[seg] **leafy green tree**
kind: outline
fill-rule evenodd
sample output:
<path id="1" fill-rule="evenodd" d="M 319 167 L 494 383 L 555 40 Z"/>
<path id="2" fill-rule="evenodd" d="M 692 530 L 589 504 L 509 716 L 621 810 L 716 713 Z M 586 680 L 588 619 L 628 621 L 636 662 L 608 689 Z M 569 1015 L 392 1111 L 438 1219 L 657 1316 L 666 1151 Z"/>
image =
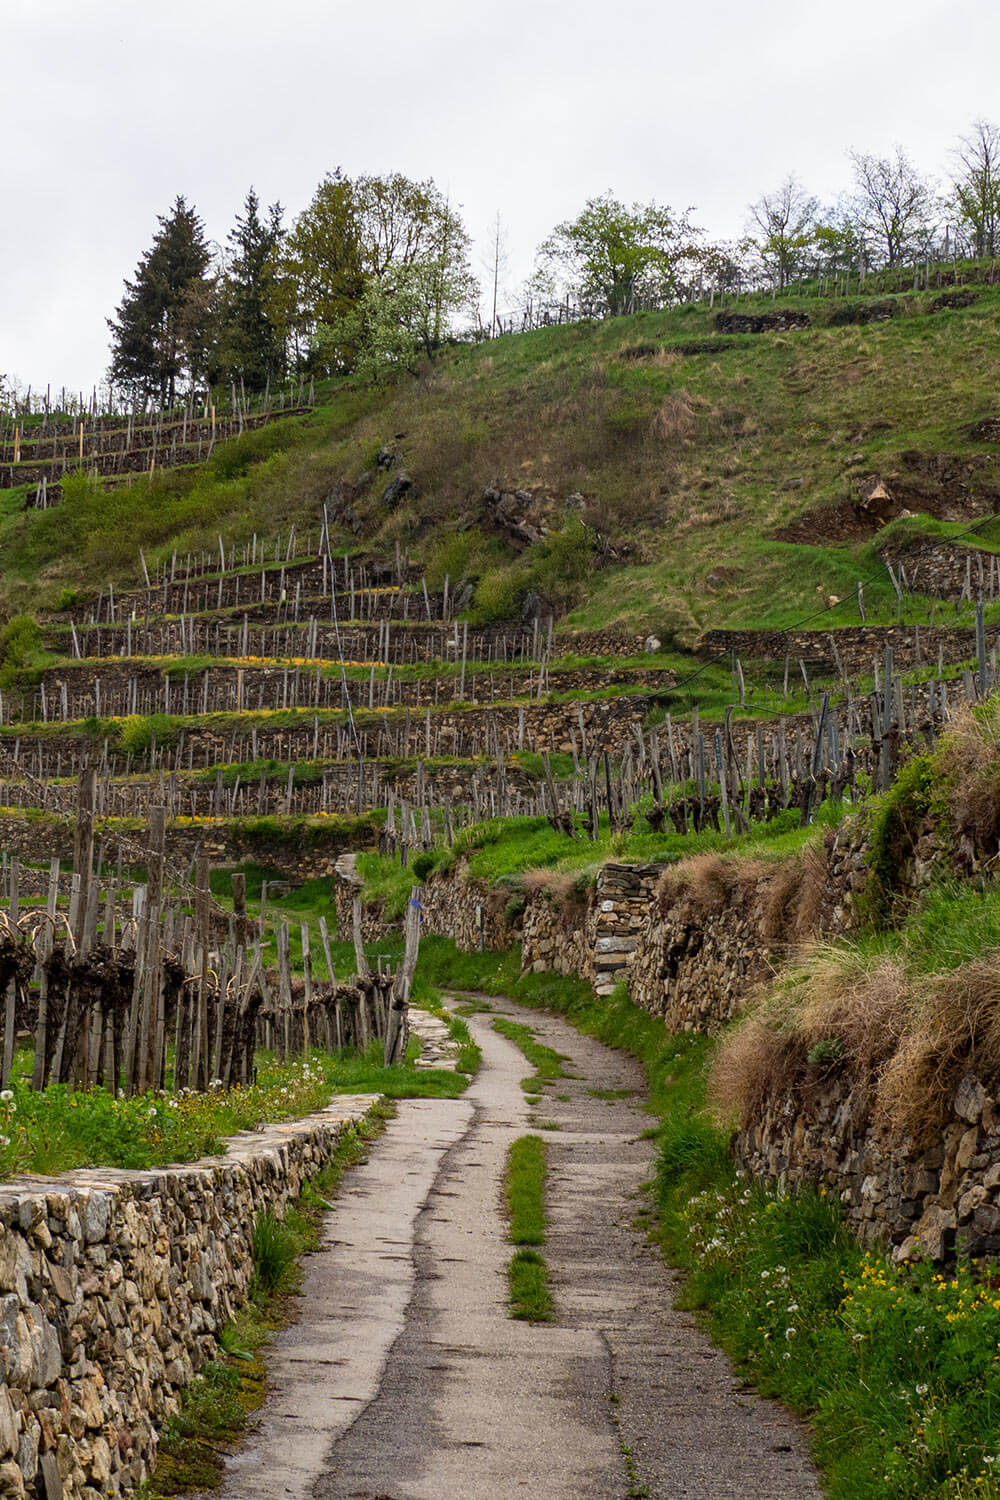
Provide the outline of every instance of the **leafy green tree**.
<path id="1" fill-rule="evenodd" d="M 283 238 L 281 205 L 274 202 L 263 216 L 258 195 L 251 187 L 228 238 L 230 258 L 223 282 L 221 319 L 222 325 L 220 359 L 228 377 L 240 380 L 248 391 L 260 391 L 285 371 L 285 346 L 283 334 L 275 319 L 276 254 Z"/>
<path id="2" fill-rule="evenodd" d="M 206 336 L 214 301 L 215 283 L 209 273 L 212 257 L 200 217 L 179 195 L 170 214 L 157 217 L 159 226 L 152 245 L 138 263 L 134 280 L 125 282 L 125 297 L 108 323 L 112 335 L 110 377 L 112 384 L 139 400 L 157 399 L 161 404 L 172 404 L 181 381 L 203 379 L 210 373 L 212 336 Z"/>
<path id="3" fill-rule="evenodd" d="M 382 176 L 362 176 L 354 182 L 354 204 L 366 287 L 382 283 L 384 290 L 377 302 L 384 309 L 395 307 L 403 328 L 414 336 L 418 345 L 428 356 L 446 340 L 456 315 L 473 311 L 480 291 L 469 261 L 471 242 L 460 215 L 430 179 L 418 183 L 396 173 Z"/>
<path id="4" fill-rule="evenodd" d="M 817 223 L 814 230 L 815 255 L 818 267 L 828 274 L 860 271 L 866 264 L 867 259 L 864 239 L 857 226 L 847 217 L 838 218 L 832 213 L 829 222 Z"/>
<path id="5" fill-rule="evenodd" d="M 750 262 L 757 247 L 751 238 L 744 238 L 734 243 L 721 241 L 698 247 L 697 256 L 702 282 L 722 293 L 731 293 L 739 290 L 748 278 Z"/>
<path id="6" fill-rule="evenodd" d="M 804 268 L 813 238 L 818 205 L 816 199 L 807 193 L 793 174 L 789 174 L 775 191 L 763 195 L 751 206 L 750 211 L 758 230 L 757 243 L 765 273 L 779 291 Z"/>
<path id="7" fill-rule="evenodd" d="M 596 315 L 621 315 L 647 305 L 660 305 L 675 300 L 683 288 L 684 273 L 696 262 L 698 233 L 685 214 L 656 203 L 625 205 L 608 193 L 589 199 L 577 219 L 559 224 L 539 248 L 538 257 L 543 270 L 548 270 L 586 310 Z"/>
<path id="8" fill-rule="evenodd" d="M 367 362 L 371 345 L 370 329 L 380 329 L 374 343 L 391 351 L 390 364 L 409 363 L 403 353 L 412 338 L 429 352 L 444 340 L 455 316 L 474 300 L 478 288 L 469 266 L 470 241 L 459 215 L 431 181 L 415 182 L 397 173 L 348 179 L 339 172 L 322 183 L 308 209 L 295 222 L 281 253 L 282 290 L 303 359 L 333 370 L 352 369 L 358 357 Z M 385 338 L 391 317 L 399 321 L 399 338 Z"/>
<path id="9" fill-rule="evenodd" d="M 365 282 L 352 185 L 339 168 L 320 183 L 309 206 L 296 218 L 276 257 L 275 276 L 267 300 L 268 315 L 276 328 L 286 337 L 296 363 L 306 366 L 313 337 L 319 325 L 334 326 L 346 315 L 361 296 Z M 351 350 L 339 351 L 340 359 L 349 361 Z"/>
<path id="10" fill-rule="evenodd" d="M 371 277 L 353 308 L 334 324 L 318 326 L 315 343 L 319 356 L 333 363 L 344 348 L 352 350 L 352 370 L 366 380 L 381 384 L 414 367 L 419 355 L 431 356 L 444 340 L 446 320 L 456 308 L 474 303 L 476 288 L 468 284 L 460 268 L 443 251 L 438 256 L 388 268 L 381 277 Z"/>
<path id="11" fill-rule="evenodd" d="M 357 226 L 362 267 L 365 276 L 379 279 L 400 267 L 408 268 L 444 257 L 451 263 L 460 263 L 468 254 L 470 242 L 459 215 L 431 179 L 421 182 L 413 181 L 398 173 L 379 176 L 361 176 L 352 183 L 354 213 Z"/>
<path id="12" fill-rule="evenodd" d="M 973 252 L 978 256 L 995 256 L 1000 246 L 1000 127 L 981 118 L 973 124 L 971 135 L 963 137 L 956 152 L 958 170 L 953 180 L 953 207 L 957 209 L 959 219 L 970 232 Z"/>
<path id="13" fill-rule="evenodd" d="M 899 266 L 908 256 L 927 254 L 937 211 L 935 196 L 930 184 L 922 178 L 901 148 L 897 146 L 894 157 L 881 158 L 853 151 L 848 154 L 854 169 L 855 187 L 850 206 L 851 219 L 858 232 L 884 264 L 890 267 Z"/>
<path id="14" fill-rule="evenodd" d="M 335 368 L 345 350 L 350 350 L 352 370 L 362 379 L 377 384 L 386 383 L 414 366 L 420 342 L 416 329 L 421 304 L 418 291 L 407 271 L 401 271 L 392 278 L 371 279 L 352 307 L 333 323 L 318 325 L 314 341 L 317 357 Z"/>

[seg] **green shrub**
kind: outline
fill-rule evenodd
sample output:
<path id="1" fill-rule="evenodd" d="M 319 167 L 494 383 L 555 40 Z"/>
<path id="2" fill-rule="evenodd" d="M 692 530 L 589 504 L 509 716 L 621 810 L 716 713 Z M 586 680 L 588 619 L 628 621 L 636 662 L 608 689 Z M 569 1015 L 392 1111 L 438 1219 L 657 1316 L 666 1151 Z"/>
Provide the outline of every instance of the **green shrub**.
<path id="1" fill-rule="evenodd" d="M 419 882 L 425 881 L 435 869 L 437 861 L 434 853 L 430 851 L 423 851 L 412 860 L 410 868 L 415 879 Z"/>
<path id="2" fill-rule="evenodd" d="M 451 591 L 462 580 L 479 575 L 491 562 L 497 560 L 501 552 L 500 544 L 486 537 L 476 528 L 445 534 L 437 543 L 427 559 L 426 576 L 428 588 L 440 592 L 447 576 Z"/>
<path id="3" fill-rule="evenodd" d="M 158 748 L 166 748 L 176 744 L 182 721 L 174 715 L 160 714 L 140 715 L 128 715 L 118 722 L 117 733 L 119 747 L 125 754 L 140 755 L 149 751 L 155 743 Z"/>
<path id="4" fill-rule="evenodd" d="M 41 647 L 42 639 L 41 628 L 32 617 L 22 614 L 12 617 L 0 630 L 0 687 L 5 687 L 12 683 L 19 672 L 28 667 Z"/>
<path id="5" fill-rule="evenodd" d="M 844 1045 L 840 1038 L 834 1037 L 821 1040 L 808 1050 L 807 1061 L 810 1066 L 825 1066 L 840 1061 L 844 1055 Z"/>
<path id="6" fill-rule="evenodd" d="M 656 1177 L 658 1191 L 662 1200 L 682 1181 L 693 1190 L 727 1175 L 731 1170 L 726 1141 L 722 1134 L 704 1115 L 693 1113 L 685 1115 L 670 1115 L 660 1129 Z"/>
<path id="7" fill-rule="evenodd" d="M 516 563 L 503 567 L 494 567 L 483 573 L 477 586 L 475 598 L 477 618 L 484 620 L 507 619 L 516 615 L 529 582 L 529 575 L 526 568 Z"/>
<path id="8" fill-rule="evenodd" d="M 896 889 L 901 865 L 912 853 L 922 825 L 934 805 L 939 788 L 939 776 L 933 755 L 915 757 L 903 767 L 892 787 L 876 801 L 869 815 L 869 851 L 868 862 L 873 876 L 869 896 L 873 918 L 877 920 L 888 915 Z"/>
<path id="9" fill-rule="evenodd" d="M 527 906 L 527 893 L 522 889 L 511 895 L 504 907 L 504 920 L 507 926 L 514 927 L 523 915 Z"/>

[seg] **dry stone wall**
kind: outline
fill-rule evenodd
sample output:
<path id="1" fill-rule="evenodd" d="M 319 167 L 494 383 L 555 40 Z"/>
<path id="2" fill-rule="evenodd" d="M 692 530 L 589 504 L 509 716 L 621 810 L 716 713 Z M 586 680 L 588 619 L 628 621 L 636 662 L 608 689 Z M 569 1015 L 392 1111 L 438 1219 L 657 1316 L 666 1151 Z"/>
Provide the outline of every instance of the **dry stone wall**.
<path id="1" fill-rule="evenodd" d="M 866 878 L 863 835 L 847 825 L 819 849 L 810 848 L 793 861 L 752 861 L 704 856 L 684 863 L 660 881 L 656 903 L 648 906 L 628 971 L 632 998 L 638 1005 L 663 1019 L 671 1031 L 716 1032 L 742 1012 L 756 987 L 771 978 L 791 949 L 816 938 L 846 934 L 858 925 L 858 896 Z"/>
<path id="2" fill-rule="evenodd" d="M 575 974 L 587 980 L 594 979 L 594 909 L 592 900 L 588 896 L 566 900 L 539 889 L 528 897 L 523 916 L 522 945 L 522 972 L 552 972 L 568 975 Z"/>
<path id="3" fill-rule="evenodd" d="M 463 860 L 445 875 L 435 873 L 426 883 L 421 896 L 424 931 L 452 938 L 460 950 L 470 952 L 483 948 L 493 952 L 512 946 L 518 940 L 519 924 L 509 925 L 505 913 L 512 892 L 489 885 L 484 881 L 470 877 L 467 862 Z"/>
<path id="4" fill-rule="evenodd" d="M 69 662 L 46 671 L 41 682 L 50 714 L 72 721 L 94 716 L 120 716 L 137 711 L 182 714 L 274 711 L 295 708 L 337 709 L 344 707 L 342 680 L 309 664 L 244 665 L 238 662 L 213 666 L 178 677 L 139 660 L 102 661 L 98 664 Z M 356 680 L 350 685 L 351 702 L 359 709 L 414 707 L 423 709 L 459 699 L 459 678 L 451 672 L 435 677 Z M 545 680 L 545 691 L 583 693 L 623 686 L 661 691 L 674 685 L 676 672 L 660 668 L 579 669 L 551 673 Z M 465 700 L 473 704 L 510 701 L 539 693 L 539 670 L 533 667 L 515 671 L 470 671 L 462 681 Z M 24 702 L 24 718 L 42 718 L 40 690 Z"/>
<path id="5" fill-rule="evenodd" d="M 972 598 L 995 598 L 996 555 L 977 548 L 941 541 L 908 547 L 902 540 L 896 547 L 888 546 L 882 549 L 882 555 L 894 563 L 901 563 L 904 571 L 903 583 L 913 591 L 952 599 L 960 597 L 964 588 Z"/>
<path id="6" fill-rule="evenodd" d="M 55 1179 L 25 1178 L 0 1186 L 0 1496 L 46 1500 L 95 1500 L 129 1491 L 149 1473 L 156 1454 L 157 1426 L 175 1409 L 181 1391 L 217 1350 L 220 1331 L 247 1298 L 252 1272 L 252 1231 L 261 1212 L 282 1213 L 306 1180 L 331 1158 L 343 1133 L 372 1107 L 372 1097 L 344 1097 L 317 1115 L 233 1138 L 226 1156 L 148 1172 L 90 1170 Z"/>
<path id="7" fill-rule="evenodd" d="M 608 995 L 622 979 L 630 979 L 646 948 L 652 923 L 654 893 L 666 867 L 659 864 L 631 864 L 609 863 L 599 869 L 594 894 L 591 930 L 592 974 L 596 993 L 600 996 Z"/>
<path id="8" fill-rule="evenodd" d="M 767 659 L 780 662 L 788 655 L 794 667 L 800 657 L 812 672 L 833 676 L 839 669 L 836 657 L 850 675 L 871 675 L 874 661 L 882 664 L 887 643 L 893 648 L 895 671 L 937 664 L 939 649 L 948 664 L 972 658 L 976 655 L 975 628 L 962 626 L 860 626 L 840 627 L 833 631 L 788 631 L 710 630 L 701 637 L 698 649 L 705 655 L 720 655 L 729 651 L 744 659 Z M 995 643 L 991 631 L 988 642 L 991 648 Z"/>
<path id="9" fill-rule="evenodd" d="M 460 948 L 502 949 L 521 939 L 524 971 L 580 974 L 603 996 L 626 978 L 634 1002 L 663 1019 L 667 1029 L 716 1032 L 744 1010 L 756 987 L 769 980 L 794 950 L 810 939 L 848 934 L 860 925 L 860 896 L 867 879 L 865 834 L 859 824 L 848 822 L 819 846 L 812 846 L 793 859 L 770 862 L 700 856 L 676 866 L 609 864 L 602 867 L 584 905 L 552 898 L 556 886 L 531 890 L 515 924 L 505 919 L 506 894 L 469 878 L 466 864 L 429 880 L 424 899 L 427 930 L 453 937 Z M 745 1172 L 792 1190 L 808 1185 L 838 1196 L 848 1221 L 863 1241 L 890 1246 L 898 1259 L 922 1253 L 940 1260 L 955 1252 L 1000 1258 L 1000 1100 L 972 1074 L 961 1081 L 945 1124 L 933 1129 L 928 1142 L 906 1139 L 870 1111 L 871 1079 L 854 1081 L 836 1065 L 827 1065 L 794 1092 L 772 1099 L 760 1118 L 734 1136 L 734 1154 Z M 942 852 L 922 838 L 918 856 L 896 873 L 903 892 L 921 888 Z"/>
<path id="10" fill-rule="evenodd" d="M 964 1077 L 955 1094 L 950 1117 L 927 1146 L 896 1135 L 868 1114 L 862 1090 L 847 1075 L 819 1073 L 813 1086 L 772 1101 L 761 1121 L 734 1137 L 736 1159 L 747 1172 L 792 1190 L 808 1186 L 838 1196 L 848 1222 L 864 1242 L 890 1245 L 897 1260 L 921 1253 L 941 1261 L 956 1250 L 968 1257 L 1000 1255 L 1000 1105 L 973 1074 Z"/>

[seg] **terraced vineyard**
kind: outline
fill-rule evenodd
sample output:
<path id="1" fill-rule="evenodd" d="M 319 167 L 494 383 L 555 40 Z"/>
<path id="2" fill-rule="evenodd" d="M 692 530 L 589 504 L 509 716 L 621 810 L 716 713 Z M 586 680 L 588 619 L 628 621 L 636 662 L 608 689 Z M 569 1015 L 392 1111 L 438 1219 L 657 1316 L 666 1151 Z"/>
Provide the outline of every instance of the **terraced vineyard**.
<path id="1" fill-rule="evenodd" d="M 340 852 L 380 845 L 409 854 L 494 815 L 545 818 L 571 842 L 716 828 L 726 835 L 793 808 L 808 821 L 824 799 L 888 786 L 901 760 L 997 681 L 1000 557 L 992 523 L 998 489 L 995 423 L 981 411 L 1000 299 L 987 274 L 958 300 L 902 294 L 874 320 L 835 298 L 790 299 L 787 313 L 761 304 L 763 332 L 724 330 L 708 306 L 539 332 L 448 355 L 427 377 L 380 394 L 333 382 L 312 413 L 259 433 L 232 392 L 238 435 L 204 456 L 206 408 L 156 422 L 157 466 L 179 466 L 124 493 L 79 492 L 59 510 L 7 520 L 9 608 L 30 597 L 42 631 L 18 670 L 5 670 L 0 699 L 0 780 L 6 849 L 37 860 L 66 855 L 81 770 L 97 769 L 96 812 L 108 851 L 132 865 L 153 806 L 164 807 L 177 863 L 257 861 L 293 877 L 330 873 Z M 48 419 L 2 435 L 8 463 L 68 464 L 67 442 L 93 439 L 95 459 L 144 446 L 140 432 L 79 419 L 70 434 Z M 942 397 L 932 416 L 912 397 L 917 372 L 933 369 Z M 884 416 L 873 422 L 861 375 L 878 375 Z M 526 474 L 524 490 L 487 480 L 491 472 Z"/>
<path id="2" fill-rule="evenodd" d="M 0 488 L 34 486 L 33 503 L 43 508 L 60 500 L 62 479 L 82 469 L 108 485 L 123 482 L 138 474 L 151 474 L 158 468 L 199 463 L 211 455 L 217 443 L 312 409 L 313 391 L 300 382 L 297 394 L 294 389 L 274 398 L 269 395 L 251 402 L 233 390 L 231 406 L 219 412 L 211 401 L 201 406 L 190 400 L 176 410 L 98 413 L 96 393 L 89 409 L 70 416 L 44 408 L 34 415 L 0 417 Z"/>
<path id="3" fill-rule="evenodd" d="M 956 705 L 990 690 L 997 680 L 993 557 L 956 546 L 952 569 L 935 572 L 935 594 L 964 610 L 969 623 L 948 626 L 859 624 L 827 631 L 710 633 L 699 658 L 666 654 L 620 631 L 568 634 L 551 619 L 476 627 L 456 617 L 454 589 L 429 590 L 424 575 L 404 558 L 333 550 L 324 519 L 317 535 L 225 552 L 215 559 L 172 557 L 142 589 L 106 592 L 44 623 L 48 663 L 2 701 L 0 787 L 5 846 L 39 860 L 65 854 L 78 778 L 87 766 L 97 769 L 96 812 L 110 854 L 118 844 L 130 864 L 153 806 L 164 807 L 176 849 L 190 863 L 204 846 L 218 859 L 271 858 L 287 873 L 326 872 L 343 849 L 380 845 L 418 850 L 488 816 L 545 816 L 565 832 L 596 837 L 602 825 L 627 832 L 640 809 L 648 827 L 740 829 L 794 806 L 807 821 L 824 797 L 888 782 L 908 748 L 925 746 Z"/>

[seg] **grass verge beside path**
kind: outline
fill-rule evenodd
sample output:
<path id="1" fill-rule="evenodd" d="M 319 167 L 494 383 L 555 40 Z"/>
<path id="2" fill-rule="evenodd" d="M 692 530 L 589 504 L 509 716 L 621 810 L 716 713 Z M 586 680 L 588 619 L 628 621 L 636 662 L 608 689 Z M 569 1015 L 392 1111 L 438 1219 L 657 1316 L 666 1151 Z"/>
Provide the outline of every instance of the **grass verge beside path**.
<path id="1" fill-rule="evenodd" d="M 191 1491 L 218 1488 L 224 1475 L 226 1452 L 238 1438 L 266 1394 L 266 1368 L 261 1352 L 279 1330 L 295 1317 L 294 1296 L 302 1279 L 298 1258 L 317 1247 L 319 1221 L 347 1170 L 366 1161 L 368 1145 L 381 1134 L 395 1107 L 384 1102 L 345 1133 L 330 1161 L 303 1188 L 299 1201 L 287 1210 L 283 1221 L 270 1214 L 259 1217 L 254 1229 L 254 1272 L 251 1301 L 235 1320 L 222 1330 L 220 1354 L 183 1393 L 178 1412 L 169 1420 L 159 1446 L 155 1473 L 137 1492 L 137 1500 L 161 1500 Z"/>
<path id="2" fill-rule="evenodd" d="M 512 1318 L 538 1323 L 552 1321 L 552 1300 L 548 1285 L 548 1266 L 539 1251 L 530 1247 L 544 1245 L 546 1222 L 545 1204 L 546 1148 L 541 1138 L 535 1135 L 527 1135 L 516 1140 L 509 1149 L 505 1182 L 505 1196 L 509 1220 L 509 1239 L 517 1248 L 508 1266 Z"/>
<path id="3" fill-rule="evenodd" d="M 520 973 L 519 953 L 465 954 L 443 939 L 426 939 L 421 954 L 426 976 L 445 986 L 511 996 L 521 1003 L 554 1011 L 585 1033 L 634 1055 L 646 1070 L 659 1147 L 654 1197 L 655 1233 L 669 1259 L 687 1274 L 679 1301 L 703 1317 L 707 1329 L 763 1394 L 779 1398 L 811 1420 L 814 1451 L 832 1500 L 1000 1500 L 1000 1289 L 995 1278 L 962 1263 L 947 1277 L 926 1262 L 896 1267 L 878 1250 L 864 1251 L 843 1224 L 837 1203 L 819 1194 L 783 1195 L 736 1175 L 726 1140 L 705 1111 L 705 1081 L 713 1044 L 707 1037 L 667 1033 L 660 1022 L 632 1004 L 622 987 L 603 1002 L 578 978 Z"/>

